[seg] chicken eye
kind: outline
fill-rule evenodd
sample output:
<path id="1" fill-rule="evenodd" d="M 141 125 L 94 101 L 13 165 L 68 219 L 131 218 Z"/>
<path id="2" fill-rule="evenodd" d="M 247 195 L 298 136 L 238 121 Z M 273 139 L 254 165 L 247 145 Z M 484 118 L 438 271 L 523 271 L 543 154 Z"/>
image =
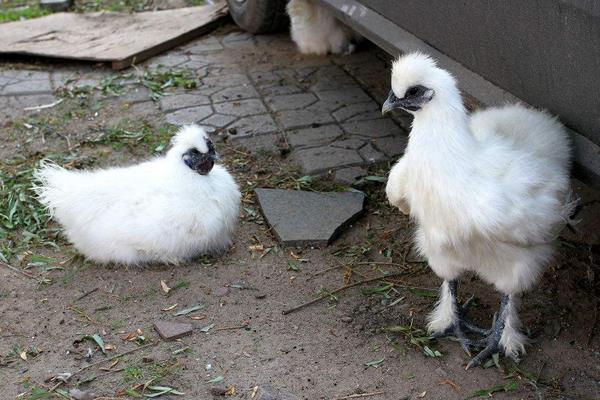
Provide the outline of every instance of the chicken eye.
<path id="1" fill-rule="evenodd" d="M 408 96 L 413 97 L 420 93 L 420 89 L 418 86 L 415 86 L 411 87 L 406 91 L 405 96 L 406 97 Z"/>

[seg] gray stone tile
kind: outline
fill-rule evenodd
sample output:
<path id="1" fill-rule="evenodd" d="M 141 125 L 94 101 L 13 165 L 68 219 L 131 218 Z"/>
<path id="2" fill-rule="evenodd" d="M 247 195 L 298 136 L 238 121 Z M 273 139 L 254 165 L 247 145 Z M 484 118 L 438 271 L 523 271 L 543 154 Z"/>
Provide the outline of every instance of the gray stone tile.
<path id="1" fill-rule="evenodd" d="M 166 117 L 166 121 L 172 124 L 178 125 L 182 125 L 186 124 L 195 123 L 209 116 L 213 113 L 211 106 L 207 105 L 203 106 L 199 106 L 181 109 L 167 114 Z"/>
<path id="2" fill-rule="evenodd" d="M 388 137 L 380 138 L 376 138 L 372 140 L 376 148 L 384 153 L 389 157 L 396 157 L 404 153 L 406 146 L 408 142 L 408 137 L 403 135 L 395 135 Z"/>
<path id="3" fill-rule="evenodd" d="M 0 121 L 14 119 L 26 115 L 37 113 L 45 112 L 44 110 L 38 111 L 29 111 L 24 109 L 52 103 L 58 100 L 58 98 L 51 94 L 33 94 L 31 95 L 9 96 L 0 96 Z"/>
<path id="4" fill-rule="evenodd" d="M 372 119 L 377 119 L 382 118 L 380 105 L 372 101 L 365 102 L 346 105 L 338 109 L 332 113 L 333 116 L 337 121 L 342 122 L 358 121 Z"/>
<path id="5" fill-rule="evenodd" d="M 334 121 L 328 110 L 321 107 L 315 107 L 314 105 L 300 110 L 292 110 L 282 111 L 278 113 L 277 117 L 280 123 L 286 128 L 294 128 L 312 125 L 313 124 L 322 124 L 329 123 Z"/>
<path id="6" fill-rule="evenodd" d="M 261 100 L 257 99 L 247 99 L 245 100 L 233 101 L 214 104 L 215 111 L 219 113 L 224 114 L 238 116 L 246 116 L 264 113 L 268 112 Z"/>
<path id="7" fill-rule="evenodd" d="M 338 77 L 328 78 L 319 78 L 315 83 L 310 86 L 311 90 L 316 91 L 321 91 L 339 89 L 343 88 L 354 87 L 357 85 L 353 78 L 347 75 L 336 76 Z"/>
<path id="8" fill-rule="evenodd" d="M 340 105 L 346 105 L 363 102 L 370 101 L 371 99 L 368 94 L 358 87 L 353 88 L 339 89 L 334 90 L 322 91 L 316 92 L 316 95 L 322 100 L 326 102 L 333 103 Z"/>
<path id="9" fill-rule="evenodd" d="M 229 87 L 242 85 L 251 83 L 246 75 L 241 73 L 233 73 L 231 74 L 227 74 L 216 76 L 208 76 L 202 80 L 202 85 L 214 86 Z"/>
<path id="10" fill-rule="evenodd" d="M 380 162 L 387 160 L 386 155 L 374 148 L 371 143 L 367 143 L 367 144 L 358 150 L 359 153 L 364 160 L 369 163 L 372 164 Z"/>
<path id="11" fill-rule="evenodd" d="M 273 132 L 277 130 L 277 126 L 270 115 L 266 114 L 261 115 L 257 115 L 245 117 L 240 118 L 229 126 L 228 125 L 228 129 L 236 129 L 237 132 L 237 136 L 241 136 L 248 135 L 264 133 Z"/>
<path id="12" fill-rule="evenodd" d="M 235 116 L 219 114 L 216 113 L 201 121 L 202 124 L 210 125 L 219 128 L 223 128 L 237 119 Z"/>
<path id="13" fill-rule="evenodd" d="M 303 191 L 276 189 L 255 189 L 257 200 L 266 219 L 278 240 L 285 246 L 325 246 L 337 237 L 345 227 L 349 226 L 363 211 L 365 195 L 359 192 L 336 192 L 320 193 Z"/>
<path id="14" fill-rule="evenodd" d="M 183 108 L 193 107 L 201 105 L 206 105 L 211 103 L 208 96 L 194 92 L 187 92 L 187 93 L 168 95 L 160 99 L 160 106 L 163 111 L 167 112 Z"/>
<path id="15" fill-rule="evenodd" d="M 327 144 L 343 134 L 343 132 L 339 126 L 330 124 L 312 128 L 308 128 L 291 131 L 286 134 L 288 141 L 293 148 L 300 147 L 309 147 Z"/>
<path id="16" fill-rule="evenodd" d="M 169 53 L 162 56 L 152 58 L 144 64 L 150 68 L 157 68 L 164 67 L 168 68 L 177 66 L 184 63 L 189 59 L 187 55 L 179 53 Z"/>
<path id="17" fill-rule="evenodd" d="M 47 93 L 53 90 L 50 78 L 50 74 L 46 72 L 32 71 L 18 71 L 18 73 L 5 75 L 6 83 L 2 89 L 0 95 L 13 95 L 24 94 Z"/>
<path id="18" fill-rule="evenodd" d="M 247 84 L 233 87 L 225 88 L 211 95 L 212 102 L 219 102 L 252 98 L 256 98 L 260 96 L 259 95 L 252 85 Z"/>
<path id="19" fill-rule="evenodd" d="M 336 182 L 347 185 L 351 185 L 355 183 L 359 179 L 367 175 L 368 171 L 361 167 L 346 167 L 348 168 L 343 168 L 335 171 L 333 175 L 333 180 Z"/>
<path id="20" fill-rule="evenodd" d="M 261 93 L 265 96 L 273 96 L 298 93 L 303 93 L 305 90 L 296 85 L 286 84 L 272 84 L 274 85 L 260 87 Z"/>
<path id="21" fill-rule="evenodd" d="M 317 98 L 314 94 L 310 93 L 299 93 L 297 94 L 292 94 L 270 97 L 267 102 L 272 110 L 276 111 L 291 110 L 300 109 L 308 106 L 317 102 Z"/>
<path id="22" fill-rule="evenodd" d="M 362 121 L 341 124 L 343 128 L 348 134 L 355 135 L 374 138 L 375 137 L 382 137 L 402 133 L 401 129 L 391 120 L 387 118 L 381 119 Z"/>
<path id="23" fill-rule="evenodd" d="M 355 150 L 346 149 L 342 149 L 330 146 L 318 147 L 294 151 L 292 156 L 295 161 L 301 166 L 302 170 L 305 174 L 315 174 L 327 172 L 344 166 L 359 165 L 363 164 L 363 160 Z"/>
<path id="24" fill-rule="evenodd" d="M 255 135 L 229 135 L 228 140 L 234 145 L 243 147 L 252 153 L 257 153 L 262 151 L 274 153 L 279 153 L 281 149 L 286 147 L 283 137 L 280 133 L 277 132 L 271 133 Z"/>
<path id="25" fill-rule="evenodd" d="M 142 102 L 151 100 L 151 91 L 145 87 L 141 86 L 136 86 L 134 87 L 129 87 L 125 93 L 118 97 L 119 101 L 123 103 L 127 103 L 130 104 Z"/>
<path id="26" fill-rule="evenodd" d="M 189 53 L 194 54 L 201 54 L 207 52 L 221 50 L 224 48 L 217 39 L 217 38 L 213 36 L 209 36 L 200 40 L 197 40 L 190 44 L 183 47 L 182 50 Z"/>
<path id="27" fill-rule="evenodd" d="M 341 148 L 350 149 L 354 149 L 356 150 L 362 147 L 366 144 L 366 139 L 362 138 L 354 137 L 347 139 L 342 139 L 335 141 L 331 143 L 332 146 Z"/>
<path id="28" fill-rule="evenodd" d="M 205 68 L 210 65 L 208 62 L 201 60 L 191 60 L 183 63 L 178 66 L 178 68 L 182 68 L 191 70 L 196 71 Z"/>

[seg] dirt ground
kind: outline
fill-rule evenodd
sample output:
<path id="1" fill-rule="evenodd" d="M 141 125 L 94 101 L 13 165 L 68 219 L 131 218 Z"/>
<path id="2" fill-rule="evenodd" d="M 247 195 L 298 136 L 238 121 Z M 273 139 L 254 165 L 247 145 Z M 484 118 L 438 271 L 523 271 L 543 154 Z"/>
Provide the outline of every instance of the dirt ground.
<path id="1" fill-rule="evenodd" d="M 599 247 L 584 236 L 565 232 L 558 242 L 558 255 L 537 287 L 524 297 L 521 316 L 531 341 L 527 354 L 519 364 L 500 358 L 499 365 L 465 371 L 468 356 L 451 340 L 429 341 L 423 331 L 425 315 L 432 307 L 440 280 L 411 252 L 411 223 L 385 202 L 382 180 L 375 179 L 358 186 L 368 194 L 365 214 L 327 249 L 281 249 L 262 219 L 251 191 L 256 187 L 280 187 L 313 190 L 343 190 L 327 180 L 304 179 L 285 153 L 252 152 L 221 139 L 217 145 L 223 161 L 235 175 L 244 193 L 243 211 L 233 247 L 224 255 L 177 266 L 157 265 L 142 267 L 103 266 L 84 261 L 59 235 L 57 226 L 41 217 L 44 213 L 21 185 L 28 183 L 31 168 L 43 157 L 51 157 L 70 167 L 103 167 L 143 159 L 163 150 L 174 128 L 150 111 L 122 105 L 136 95 L 129 85 L 121 92 L 66 92 L 62 104 L 36 114 L 21 115 L 2 121 L 0 158 L 5 190 L 21 190 L 21 225 L 3 230 L 1 249 L 9 264 L 21 272 L 0 265 L 0 397 L 30 399 L 61 398 L 74 387 L 103 398 L 134 398 L 155 393 L 150 386 L 170 387 L 185 394 L 165 394 L 160 398 L 205 399 L 233 398 L 246 399 L 465 399 L 473 396 L 524 399 L 600 399 Z M 489 325 L 500 297 L 475 277 L 465 276 L 459 288 L 462 297 L 477 296 L 470 315 L 479 325 Z M 158 319 L 193 324 L 194 334 L 173 342 L 162 341 L 152 327 Z M 286 316 L 281 312 L 345 285 L 387 273 L 398 273 L 392 278 L 344 290 Z M 574 180 L 585 201 L 598 202 L 599 195 Z M 371 167 L 370 176 L 385 177 L 389 164 Z M 75 373 L 65 384 L 49 379 L 66 372 Z M 204 308 L 178 317 L 172 314 L 197 304 Z M 105 355 L 91 336 L 98 334 L 107 349 Z M 27 68 L 51 69 L 63 66 L 37 64 Z M 5 69 L 23 69 L 23 64 L 9 64 Z M 161 286 L 161 280 L 172 289 L 167 294 Z M 108 359 L 131 350 L 136 350 L 113 360 Z"/>

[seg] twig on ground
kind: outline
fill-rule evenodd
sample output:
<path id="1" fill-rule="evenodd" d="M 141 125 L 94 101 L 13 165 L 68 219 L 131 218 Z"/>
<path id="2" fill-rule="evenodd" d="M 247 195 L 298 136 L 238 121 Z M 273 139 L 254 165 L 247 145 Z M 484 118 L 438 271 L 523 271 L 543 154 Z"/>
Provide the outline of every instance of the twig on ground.
<path id="1" fill-rule="evenodd" d="M 72 374 L 71 377 L 72 377 L 79 374 L 85 370 L 89 369 L 90 368 L 104 363 L 115 359 L 138 351 L 149 347 L 158 344 L 158 342 L 153 342 L 133 349 L 128 351 L 126 351 L 111 357 L 105 359 L 85 366 L 81 368 Z"/>
<path id="2" fill-rule="evenodd" d="M 31 279 L 36 279 L 36 277 L 20 269 L 1 261 L 0 260 L 0 265 L 1 265 L 15 272 L 23 275 Z"/>
<path id="3" fill-rule="evenodd" d="M 38 111 L 44 109 L 51 108 L 62 103 L 64 100 L 65 99 L 60 99 L 58 100 L 48 104 L 40 105 L 31 107 L 27 107 L 23 108 L 23 110 L 28 111 Z"/>
<path id="4" fill-rule="evenodd" d="M 373 278 L 370 278 L 347 285 L 340 287 L 328 293 L 310 301 L 299 305 L 295 307 L 282 311 L 282 315 L 286 315 L 308 306 L 318 302 L 326 298 L 328 298 L 332 295 L 353 287 L 379 280 L 390 278 L 390 277 L 402 275 L 404 273 L 392 273 Z"/>
<path id="5" fill-rule="evenodd" d="M 315 272 L 315 273 L 310 276 L 307 280 L 310 280 L 317 276 L 324 274 L 330 271 L 338 269 L 342 267 L 346 266 L 346 264 L 340 263 L 339 265 L 327 268 L 323 270 Z"/>
<path id="6" fill-rule="evenodd" d="M 404 268 L 408 267 L 404 264 L 392 262 L 382 261 L 368 261 L 366 262 L 357 262 L 353 264 L 356 265 L 382 265 L 397 266 L 403 268 Z"/>
<path id="7" fill-rule="evenodd" d="M 386 391 L 380 391 L 376 392 L 358 394 L 355 394 L 342 397 L 338 397 L 334 399 L 336 400 L 342 400 L 349 399 L 362 398 L 380 395 L 386 393 Z"/>
<path id="8" fill-rule="evenodd" d="M 100 288 L 97 287 L 93 289 L 82 294 L 82 295 L 75 299 L 75 301 L 77 301 L 81 300 L 86 297 L 95 292 Z"/>
<path id="9" fill-rule="evenodd" d="M 221 331 L 232 330 L 243 329 L 247 327 L 248 327 L 249 323 L 248 322 L 244 322 L 242 325 L 236 326 L 225 327 L 215 328 L 214 331 Z"/>

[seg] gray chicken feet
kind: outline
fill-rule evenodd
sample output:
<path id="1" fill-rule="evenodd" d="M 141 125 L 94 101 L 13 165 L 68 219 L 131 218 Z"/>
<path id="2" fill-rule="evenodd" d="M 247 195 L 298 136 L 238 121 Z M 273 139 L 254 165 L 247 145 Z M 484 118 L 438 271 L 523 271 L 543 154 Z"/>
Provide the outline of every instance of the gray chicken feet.
<path id="1" fill-rule="evenodd" d="M 498 313 L 494 317 L 492 327 L 486 337 L 480 340 L 471 342 L 471 346 L 476 347 L 483 348 L 483 350 L 470 360 L 466 367 L 466 370 L 484 364 L 492 355 L 501 351 L 502 350 L 500 342 L 505 325 L 506 317 L 506 308 L 509 301 L 509 295 L 503 295 Z"/>

